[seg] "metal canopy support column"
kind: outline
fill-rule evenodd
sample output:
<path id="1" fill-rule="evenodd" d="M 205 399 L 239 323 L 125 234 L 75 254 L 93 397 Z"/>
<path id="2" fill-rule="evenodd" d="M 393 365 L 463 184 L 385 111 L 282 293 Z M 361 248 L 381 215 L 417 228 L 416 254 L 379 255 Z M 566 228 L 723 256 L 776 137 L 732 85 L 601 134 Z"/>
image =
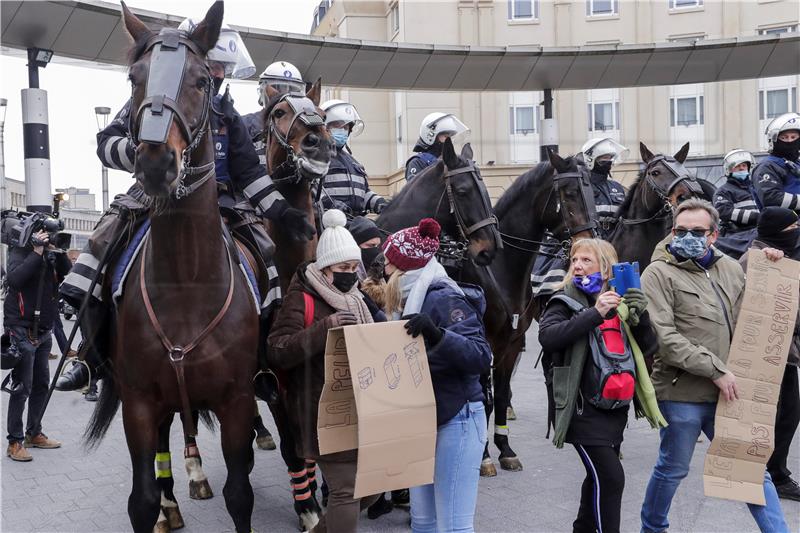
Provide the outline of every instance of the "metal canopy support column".
<path id="1" fill-rule="evenodd" d="M 28 49 L 28 60 L 29 88 L 21 90 L 23 129 L 24 153 L 24 170 L 26 189 L 27 211 L 52 212 L 51 180 L 49 152 L 49 130 L 47 92 L 39 87 L 38 67 L 42 64 L 36 59 L 37 49 Z"/>
<path id="2" fill-rule="evenodd" d="M 552 89 L 544 89 L 544 98 L 541 104 L 544 111 L 540 126 L 540 161 L 548 161 L 548 152 L 558 152 L 558 128 L 557 121 L 553 115 L 553 102 Z"/>

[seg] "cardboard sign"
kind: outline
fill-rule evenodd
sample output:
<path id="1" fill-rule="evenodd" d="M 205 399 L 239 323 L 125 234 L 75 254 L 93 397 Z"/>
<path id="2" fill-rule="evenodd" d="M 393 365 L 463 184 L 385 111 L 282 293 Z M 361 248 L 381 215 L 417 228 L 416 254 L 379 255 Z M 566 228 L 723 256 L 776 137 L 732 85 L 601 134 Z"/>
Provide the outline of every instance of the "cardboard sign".
<path id="1" fill-rule="evenodd" d="M 319 402 L 318 433 L 320 454 L 327 454 L 358 448 L 358 461 L 355 488 L 356 498 L 398 489 L 432 483 L 433 479 L 436 435 L 436 408 L 427 356 L 422 336 L 415 339 L 408 335 L 400 321 L 334 328 L 328 332 L 325 357 L 325 385 Z"/>
<path id="2" fill-rule="evenodd" d="M 726 366 L 736 377 L 739 399 L 727 403 L 720 395 L 715 416 L 715 436 L 706 455 L 704 470 L 704 490 L 706 495 L 756 504 L 765 505 L 763 482 L 766 465 L 774 449 L 774 430 L 777 404 L 786 362 L 793 335 L 800 292 L 800 263 L 786 258 L 776 262 L 769 261 L 762 250 L 749 250 L 745 291 Z"/>

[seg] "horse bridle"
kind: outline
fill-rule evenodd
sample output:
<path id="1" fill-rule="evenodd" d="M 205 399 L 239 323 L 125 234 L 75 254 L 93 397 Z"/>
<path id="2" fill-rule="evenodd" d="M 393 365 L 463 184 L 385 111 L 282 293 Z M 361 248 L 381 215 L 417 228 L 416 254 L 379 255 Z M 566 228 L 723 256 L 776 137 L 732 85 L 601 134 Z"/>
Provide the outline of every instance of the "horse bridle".
<path id="1" fill-rule="evenodd" d="M 277 142 L 287 152 L 287 159 L 274 169 L 269 169 L 273 182 L 290 181 L 297 184 L 302 178 L 297 164 L 300 157 L 288 141 L 295 124 L 298 120 L 309 128 L 325 126 L 325 119 L 318 111 L 312 100 L 303 94 L 290 92 L 282 94 L 267 106 L 267 120 L 268 124 L 265 142 L 268 151 L 270 140 L 273 136 Z M 285 135 L 281 134 L 276 125 L 274 114 L 276 106 L 282 102 L 286 102 L 294 113 L 292 119 Z"/>
<path id="2" fill-rule="evenodd" d="M 449 212 L 454 216 L 459 233 L 458 238 L 442 234 L 439 255 L 450 263 L 460 263 L 466 260 L 466 252 L 471 236 L 485 227 L 493 227 L 495 234 L 496 249 L 503 249 L 503 244 L 497 218 L 493 213 L 490 200 L 485 193 L 485 189 L 481 187 L 482 181 L 478 167 L 471 161 L 467 166 L 451 169 L 447 169 L 442 177 L 445 183 L 445 187 L 439 200 L 434 216 L 438 215 L 446 196 L 448 202 Z M 468 174 L 477 188 L 480 194 L 483 212 L 486 216 L 474 224 L 468 225 L 456 199 L 452 183 L 452 177 L 461 174 Z"/>

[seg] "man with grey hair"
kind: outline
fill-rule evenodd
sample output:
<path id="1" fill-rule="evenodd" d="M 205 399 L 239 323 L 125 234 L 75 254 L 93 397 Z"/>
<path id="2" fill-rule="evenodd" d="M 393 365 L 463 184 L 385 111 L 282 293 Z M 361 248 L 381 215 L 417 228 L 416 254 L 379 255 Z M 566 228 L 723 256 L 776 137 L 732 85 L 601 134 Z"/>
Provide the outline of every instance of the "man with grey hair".
<path id="1" fill-rule="evenodd" d="M 672 499 L 682 479 L 686 477 L 697 439 L 702 431 L 709 440 L 713 439 L 716 405 L 721 392 L 723 402 L 738 398 L 736 378 L 726 367 L 737 314 L 745 283 L 744 272 L 737 262 L 723 254 L 713 246 L 718 236 L 719 215 L 711 204 L 703 200 L 691 199 L 682 203 L 676 211 L 671 234 L 656 246 L 651 262 L 642 275 L 642 288 L 648 300 L 648 308 L 659 343 L 651 378 L 656 391 L 659 407 L 669 425 L 660 431 L 661 441 L 659 455 L 647 488 L 641 514 L 642 532 L 661 532 L 669 529 L 668 514 Z M 765 472 L 765 506 L 747 504 L 761 531 L 788 531 L 777 494 L 769 474 Z M 770 260 L 779 260 L 784 254 L 774 249 L 764 249 Z"/>

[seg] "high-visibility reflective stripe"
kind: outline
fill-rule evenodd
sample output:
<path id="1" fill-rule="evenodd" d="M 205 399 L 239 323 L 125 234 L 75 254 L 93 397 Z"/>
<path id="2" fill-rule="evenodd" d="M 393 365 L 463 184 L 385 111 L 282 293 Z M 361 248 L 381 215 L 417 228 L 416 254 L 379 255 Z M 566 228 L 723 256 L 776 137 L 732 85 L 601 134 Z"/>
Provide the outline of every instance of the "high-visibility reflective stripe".
<path id="1" fill-rule="evenodd" d="M 748 200 L 740 201 L 733 204 L 734 207 L 739 208 L 757 208 L 757 206 L 755 202 L 751 199 Z"/>
<path id="2" fill-rule="evenodd" d="M 732 210 L 731 217 L 735 222 L 742 222 L 742 210 L 737 208 L 736 208 Z"/>
<path id="3" fill-rule="evenodd" d="M 122 138 L 117 144 L 117 151 L 120 163 L 123 168 L 130 172 L 134 172 L 134 164 L 129 157 L 127 153 L 128 143 L 128 138 Z"/>
<path id="4" fill-rule="evenodd" d="M 794 209 L 797 205 L 797 195 L 792 194 L 788 193 L 784 193 L 782 202 L 780 207 Z"/>
<path id="5" fill-rule="evenodd" d="M 507 425 L 495 425 L 495 434 L 502 435 L 509 435 L 509 429 Z"/>
<path id="6" fill-rule="evenodd" d="M 326 187 L 325 189 L 326 193 L 333 197 L 349 197 L 353 195 L 361 197 L 364 197 L 365 193 L 363 189 L 356 188 L 338 187 Z"/>
<path id="7" fill-rule="evenodd" d="M 156 461 L 156 478 L 172 478 L 171 463 L 171 456 L 170 452 L 158 452 L 155 457 Z"/>

